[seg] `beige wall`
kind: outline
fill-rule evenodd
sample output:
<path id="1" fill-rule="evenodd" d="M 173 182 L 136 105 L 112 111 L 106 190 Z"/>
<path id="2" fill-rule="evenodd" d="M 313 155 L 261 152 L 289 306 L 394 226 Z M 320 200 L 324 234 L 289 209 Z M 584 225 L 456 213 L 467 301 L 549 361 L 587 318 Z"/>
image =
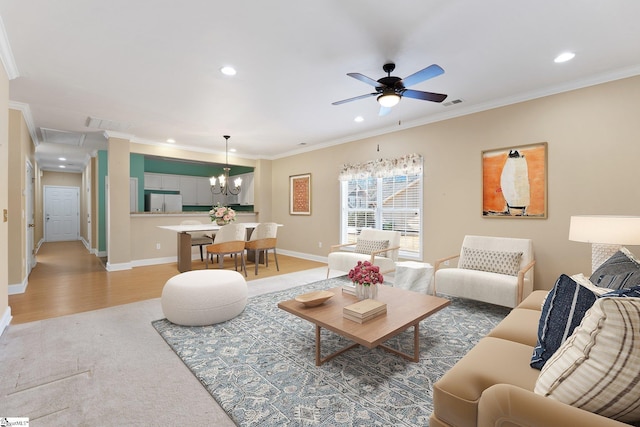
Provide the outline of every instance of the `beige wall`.
<path id="1" fill-rule="evenodd" d="M 8 223 L 3 220 L 3 211 L 9 207 L 8 200 L 8 164 L 9 154 L 8 150 L 9 134 L 9 81 L 6 73 L 4 67 L 0 67 L 0 178 L 0 334 L 3 332 L 4 328 L 9 321 L 10 311 L 8 304 L 8 246 L 9 244 Z"/>
<path id="2" fill-rule="evenodd" d="M 27 226 L 25 192 L 27 187 L 26 182 L 26 164 L 27 160 L 34 166 L 33 155 L 34 146 L 31 139 L 28 128 L 21 111 L 10 108 L 9 113 L 9 159 L 8 170 L 9 176 L 8 185 L 9 231 L 8 237 L 12 250 L 8 253 L 9 271 L 9 285 L 21 285 L 26 283 L 27 264 L 25 231 Z"/>
<path id="3" fill-rule="evenodd" d="M 107 234 L 108 269 L 127 269 L 131 260 L 130 231 L 130 203 L 129 199 L 130 165 L 130 144 L 129 140 L 118 138 L 110 137 L 108 141 L 108 186 L 107 203 L 108 209 Z"/>
<path id="4" fill-rule="evenodd" d="M 473 234 L 533 238 L 536 258 L 535 283 L 537 289 L 549 289 L 560 273 L 590 273 L 590 245 L 568 241 L 569 216 L 579 214 L 607 214 L 640 215 L 640 188 L 636 185 L 640 144 L 640 122 L 637 117 L 640 94 L 640 77 L 634 77 L 405 130 L 273 161 L 273 220 L 286 224 L 279 236 L 278 246 L 288 250 L 326 256 L 330 244 L 339 243 L 339 185 L 337 177 L 340 164 L 394 157 L 415 152 L 424 155 L 424 261 L 433 263 L 435 259 L 458 252 L 464 234 Z M 529 144 L 548 141 L 548 219 L 513 219 L 481 218 L 481 150 Z M 312 173 L 312 216 L 289 216 L 288 211 L 288 175 Z M 629 247 L 634 252 L 640 257 L 640 247 Z"/>
<path id="5" fill-rule="evenodd" d="M 57 172 L 51 171 L 42 171 L 42 177 L 41 182 L 43 186 L 60 186 L 75 187 L 82 188 L 82 174 L 78 173 Z"/>

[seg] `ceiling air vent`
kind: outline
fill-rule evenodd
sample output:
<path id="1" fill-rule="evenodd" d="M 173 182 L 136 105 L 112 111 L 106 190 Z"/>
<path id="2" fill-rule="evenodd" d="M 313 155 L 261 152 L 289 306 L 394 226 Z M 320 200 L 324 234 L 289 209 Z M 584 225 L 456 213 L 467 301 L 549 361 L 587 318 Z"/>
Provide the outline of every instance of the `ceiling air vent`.
<path id="1" fill-rule="evenodd" d="M 119 122 L 112 120 L 98 118 L 89 116 L 86 121 L 86 126 L 91 128 L 95 128 L 103 130 L 107 130 L 123 132 L 127 131 L 132 125 L 131 123 L 123 122 Z"/>
<path id="2" fill-rule="evenodd" d="M 39 128 L 42 136 L 42 141 L 45 143 L 63 144 L 72 146 L 81 147 L 83 146 L 85 138 L 85 133 L 80 133 L 64 131 L 46 128 Z"/>
<path id="3" fill-rule="evenodd" d="M 454 100 L 442 103 L 442 105 L 447 107 L 450 106 L 461 103 L 464 101 L 461 99 L 456 99 Z"/>

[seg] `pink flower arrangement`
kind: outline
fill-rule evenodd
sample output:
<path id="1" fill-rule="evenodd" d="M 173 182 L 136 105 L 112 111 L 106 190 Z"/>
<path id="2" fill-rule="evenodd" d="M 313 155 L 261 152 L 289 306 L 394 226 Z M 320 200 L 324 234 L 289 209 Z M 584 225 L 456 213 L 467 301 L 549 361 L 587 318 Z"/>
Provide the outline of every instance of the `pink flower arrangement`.
<path id="1" fill-rule="evenodd" d="M 234 210 L 228 207 L 220 206 L 219 204 L 213 207 L 213 209 L 209 211 L 209 215 L 212 221 L 222 221 L 226 224 L 235 221 L 236 213 Z"/>
<path id="2" fill-rule="evenodd" d="M 379 267 L 374 265 L 369 261 L 358 261 L 357 265 L 349 271 L 348 277 L 353 281 L 351 282 L 367 286 L 374 284 L 383 284 L 383 275 L 379 271 Z"/>

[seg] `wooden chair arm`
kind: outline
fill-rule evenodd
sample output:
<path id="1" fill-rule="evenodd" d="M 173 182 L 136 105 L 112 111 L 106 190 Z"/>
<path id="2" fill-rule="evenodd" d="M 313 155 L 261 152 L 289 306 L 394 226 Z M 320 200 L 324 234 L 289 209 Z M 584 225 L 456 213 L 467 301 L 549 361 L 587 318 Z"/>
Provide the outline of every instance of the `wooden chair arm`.
<path id="1" fill-rule="evenodd" d="M 345 243 L 347 244 L 342 244 L 332 245 L 330 248 L 330 252 L 333 252 L 339 250 L 339 249 L 348 246 L 352 246 L 357 244 L 355 243 Z"/>
<path id="2" fill-rule="evenodd" d="M 385 253 L 389 251 L 399 250 L 400 248 L 400 246 L 397 246 L 393 247 L 388 247 L 384 249 L 373 251 L 371 253 L 371 262 L 373 265 L 376 256 L 380 254 Z"/>
<path id="3" fill-rule="evenodd" d="M 439 259 L 436 260 L 434 266 L 434 275 L 436 270 L 437 271 L 441 264 L 445 262 L 459 257 L 460 255 L 461 254 L 458 254 L 454 255 Z"/>
<path id="4" fill-rule="evenodd" d="M 517 279 L 518 291 L 517 303 L 518 305 L 521 301 L 522 303 L 523 296 L 524 276 L 535 264 L 535 260 L 532 260 L 532 261 L 519 271 L 518 272 L 518 281 Z"/>

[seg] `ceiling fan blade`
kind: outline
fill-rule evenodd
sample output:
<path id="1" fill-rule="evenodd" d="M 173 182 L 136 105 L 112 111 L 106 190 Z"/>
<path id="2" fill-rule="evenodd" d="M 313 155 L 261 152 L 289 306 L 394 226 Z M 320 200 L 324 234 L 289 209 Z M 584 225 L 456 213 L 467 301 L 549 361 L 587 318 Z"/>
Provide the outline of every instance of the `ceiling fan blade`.
<path id="1" fill-rule="evenodd" d="M 379 111 L 379 116 L 384 116 L 391 112 L 392 109 L 389 107 L 384 107 L 382 105 Z"/>
<path id="2" fill-rule="evenodd" d="M 383 85 L 377 81 L 362 74 L 358 73 L 347 73 L 347 75 L 351 77 L 356 79 L 373 86 L 376 87 L 385 86 Z"/>
<path id="3" fill-rule="evenodd" d="M 447 98 L 447 94 L 443 94 L 428 92 L 419 91 L 415 90 L 407 89 L 402 93 L 402 96 L 421 100 L 425 100 L 439 103 L 443 101 Z"/>
<path id="4" fill-rule="evenodd" d="M 444 73 L 444 70 L 439 66 L 433 63 L 432 65 L 409 76 L 403 79 L 403 83 L 405 87 L 408 87 L 429 79 L 440 75 Z"/>
<path id="5" fill-rule="evenodd" d="M 339 101 L 333 102 L 332 105 L 338 105 L 357 100 L 367 98 L 373 96 L 378 95 L 378 93 L 371 93 L 363 95 L 362 95 L 346 99 Z"/>

